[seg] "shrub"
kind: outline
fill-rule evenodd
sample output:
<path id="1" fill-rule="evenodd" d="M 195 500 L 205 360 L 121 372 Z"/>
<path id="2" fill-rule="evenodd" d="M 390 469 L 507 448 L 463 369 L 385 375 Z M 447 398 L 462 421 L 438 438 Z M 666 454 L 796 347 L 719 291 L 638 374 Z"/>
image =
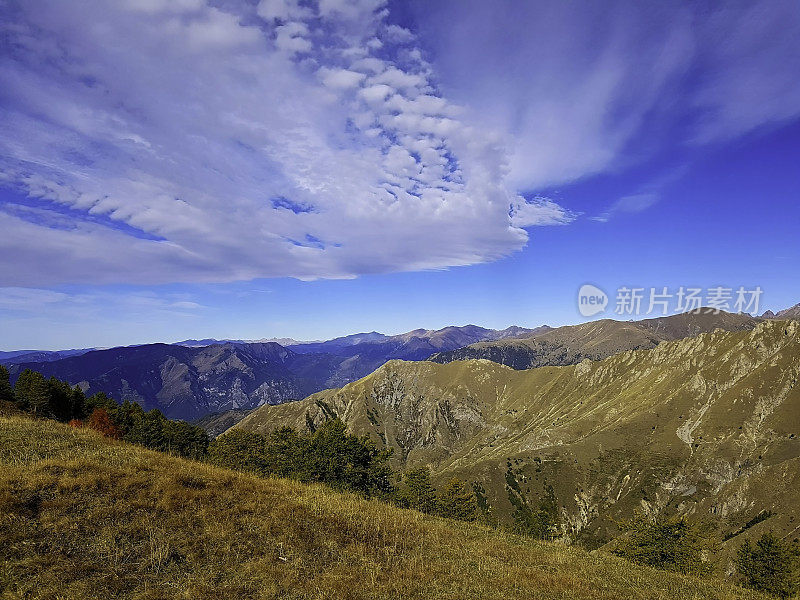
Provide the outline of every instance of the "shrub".
<path id="1" fill-rule="evenodd" d="M 642 517 L 635 518 L 630 524 L 631 528 L 627 536 L 622 539 L 612 553 L 635 562 L 664 570 L 697 575 L 709 574 L 713 569 L 713 565 L 708 558 L 717 550 L 718 545 L 714 540 L 712 527 L 705 523 L 691 523 L 682 517 L 666 518 L 660 516 L 652 520 Z"/>
<path id="2" fill-rule="evenodd" d="M 790 598 L 800 590 L 800 546 L 795 542 L 785 542 L 769 532 L 763 535 L 754 545 L 748 539 L 740 546 L 736 561 L 738 571 L 746 587 L 771 594 L 781 598 Z"/>
<path id="3" fill-rule="evenodd" d="M 73 428 L 79 428 L 83 427 L 83 423 L 81 420 L 77 419 L 71 419 L 68 423 L 69 426 Z"/>
<path id="4" fill-rule="evenodd" d="M 113 421 L 107 411 L 103 408 L 97 408 L 92 413 L 87 423 L 88 427 L 97 431 L 108 438 L 119 439 L 122 437 L 121 431 Z"/>

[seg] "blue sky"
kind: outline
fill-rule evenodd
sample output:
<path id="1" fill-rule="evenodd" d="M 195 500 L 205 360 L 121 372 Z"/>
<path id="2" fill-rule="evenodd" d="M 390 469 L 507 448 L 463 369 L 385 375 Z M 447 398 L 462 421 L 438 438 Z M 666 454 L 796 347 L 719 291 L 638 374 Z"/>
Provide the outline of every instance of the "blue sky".
<path id="1" fill-rule="evenodd" d="M 578 323 L 576 290 L 588 281 L 613 294 L 618 287 L 762 287 L 760 310 L 785 308 L 800 301 L 800 207 L 800 6 L 794 1 L 709 4 L 705 3 L 478 2 L 284 1 L 127 0 L 98 9 L 92 2 L 35 1 L 0 4 L 0 254 L 0 349 L 89 347 L 209 337 L 318 339 L 370 329 L 389 333 L 467 323 L 494 326 Z"/>

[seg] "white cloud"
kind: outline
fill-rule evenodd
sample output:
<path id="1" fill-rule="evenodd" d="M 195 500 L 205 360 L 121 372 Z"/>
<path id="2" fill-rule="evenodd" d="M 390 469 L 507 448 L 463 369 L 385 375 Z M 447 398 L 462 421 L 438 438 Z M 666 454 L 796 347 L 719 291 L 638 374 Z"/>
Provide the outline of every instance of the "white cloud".
<path id="1" fill-rule="evenodd" d="M 511 208 L 511 217 L 512 223 L 519 227 L 524 227 L 550 225 L 566 225 L 575 220 L 579 215 L 574 212 L 565 209 L 549 198 L 539 197 L 528 199 L 517 197 Z"/>
<path id="2" fill-rule="evenodd" d="M 336 69 L 322 68 L 319 73 L 323 84 L 328 87 L 340 90 L 344 90 L 358 87 L 361 81 L 365 78 L 365 74 L 345 69 Z"/>
<path id="3" fill-rule="evenodd" d="M 435 91 L 421 53 L 406 51 L 413 39 L 405 34 L 402 67 L 382 50 L 379 57 L 366 48 L 387 31 L 381 2 L 336 0 L 321 3 L 318 14 L 306 6 L 265 2 L 237 13 L 192 2 L 171 3 L 148 0 L 132 4 L 32 0 L 4 13 L 2 29 L 13 49 L 0 57 L 0 176 L 6 187 L 14 187 L 30 199 L 0 205 L 0 252 L 15 259 L 0 264 L 0 281 L 6 285 L 35 286 L 75 282 L 147 284 L 180 281 L 226 281 L 278 276 L 350 278 L 364 273 L 440 268 L 494 260 L 521 248 L 528 239 L 523 227 L 548 219 L 520 218 L 510 221 L 505 151 L 499 138 L 466 122 L 459 109 Z"/>

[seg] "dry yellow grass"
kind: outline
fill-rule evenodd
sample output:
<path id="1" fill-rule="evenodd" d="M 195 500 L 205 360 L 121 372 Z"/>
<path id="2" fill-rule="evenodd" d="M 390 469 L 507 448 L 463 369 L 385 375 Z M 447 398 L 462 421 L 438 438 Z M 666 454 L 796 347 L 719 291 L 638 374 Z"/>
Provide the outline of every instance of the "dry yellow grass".
<path id="1" fill-rule="evenodd" d="M 54 423 L 0 415 L 0 587 L 2 598 L 171 598 L 201 599 L 208 598 L 462 599 L 664 600 L 761 598 L 717 580 L 698 580 L 639 567 L 601 553 L 588 553 L 578 548 L 538 542 L 475 525 L 446 521 L 325 489 L 282 480 L 266 480 L 160 454 Z"/>

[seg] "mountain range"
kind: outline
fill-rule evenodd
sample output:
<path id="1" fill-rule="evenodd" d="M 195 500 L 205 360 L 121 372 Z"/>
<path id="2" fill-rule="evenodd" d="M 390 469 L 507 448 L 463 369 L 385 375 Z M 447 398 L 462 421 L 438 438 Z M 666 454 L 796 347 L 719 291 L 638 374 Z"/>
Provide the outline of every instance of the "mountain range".
<path id="1" fill-rule="evenodd" d="M 286 347 L 274 342 L 210 341 L 206 344 L 190 340 L 177 344 L 154 344 L 85 351 L 65 358 L 33 356 L 34 360 L 21 360 L 32 355 L 24 354 L 6 361 L 13 379 L 26 368 L 79 385 L 89 394 L 103 392 L 120 401 L 126 400 L 138 402 L 147 409 L 158 408 L 169 418 L 192 420 L 231 410 L 240 411 L 301 398 L 326 388 L 339 387 L 365 376 L 390 359 L 423 360 L 435 352 L 448 350 L 482 340 L 499 340 L 515 335 L 529 335 L 537 331 L 513 326 L 501 331 L 469 325 L 438 330 L 415 330 L 401 335 L 389 336 L 377 333 L 357 334 L 323 342 L 299 343 Z"/>
<path id="2" fill-rule="evenodd" d="M 338 390 L 322 391 L 298 402 L 259 408 L 243 419 L 236 427 L 265 433 L 281 426 L 314 427 L 334 415 L 342 419 L 354 433 L 368 435 L 381 445 L 392 449 L 396 468 L 428 465 L 440 481 L 456 475 L 474 484 L 498 520 L 507 520 L 518 505 L 531 506 L 551 488 L 557 500 L 563 536 L 595 547 L 607 544 L 619 534 L 619 524 L 636 512 L 678 514 L 700 519 L 713 517 L 724 529 L 727 557 L 743 538 L 771 530 L 781 536 L 798 536 L 800 458 L 800 322 L 763 319 L 748 329 L 724 316 L 733 331 L 716 330 L 642 349 L 624 350 L 600 361 L 584 359 L 576 364 L 516 370 L 489 360 L 465 360 L 446 363 L 390 361 L 370 375 Z M 670 335 L 686 330 L 662 323 L 646 323 L 643 330 Z"/>
<path id="3" fill-rule="evenodd" d="M 718 314 L 686 314 L 639 321 L 600 320 L 579 325 L 554 328 L 544 326 L 531 329 L 513 326 L 500 331 L 471 325 L 434 330 L 418 329 L 394 336 L 373 332 L 354 334 L 325 341 L 305 342 L 285 340 L 286 346 L 275 341 L 212 340 L 187 340 L 174 344 L 152 344 L 104 349 L 88 349 L 51 352 L 21 351 L 0 356 L 0 362 L 9 366 L 13 380 L 25 367 L 81 386 L 88 394 L 103 392 L 118 400 L 136 401 L 148 409 L 157 408 L 170 418 L 202 421 L 211 433 L 218 433 L 236 423 L 251 409 L 303 398 L 324 389 L 338 388 L 366 376 L 390 360 L 430 360 L 441 363 L 465 359 L 484 358 L 521 370 L 540 366 L 575 364 L 585 359 L 601 359 L 626 350 L 653 348 L 656 344 L 722 328 L 726 330 L 752 329 L 760 318 L 722 312 Z"/>

